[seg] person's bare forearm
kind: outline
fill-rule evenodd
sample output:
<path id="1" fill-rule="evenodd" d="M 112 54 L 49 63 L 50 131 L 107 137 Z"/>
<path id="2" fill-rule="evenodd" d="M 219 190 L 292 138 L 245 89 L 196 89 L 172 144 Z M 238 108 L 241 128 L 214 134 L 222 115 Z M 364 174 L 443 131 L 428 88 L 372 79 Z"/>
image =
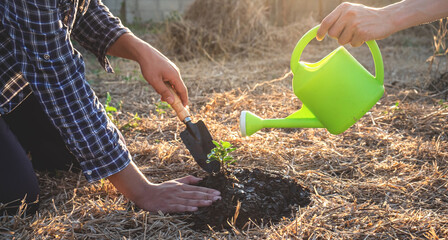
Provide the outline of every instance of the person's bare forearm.
<path id="1" fill-rule="evenodd" d="M 396 27 L 395 32 L 414 26 L 435 21 L 444 17 L 448 17 L 448 0 L 405 0 L 400 2 L 387 6 L 381 9 L 388 15 L 392 17 L 393 22 Z"/>
<path id="2" fill-rule="evenodd" d="M 147 179 L 141 172 L 132 161 L 126 168 L 119 172 L 107 178 L 115 187 L 121 193 L 130 200 L 137 203 L 141 201 L 141 199 L 145 192 L 149 190 L 152 184 Z"/>
<path id="3" fill-rule="evenodd" d="M 124 58 L 136 61 L 138 61 L 138 49 L 142 49 L 140 48 L 145 47 L 146 43 L 137 38 L 136 36 L 131 33 L 126 33 L 119 37 L 115 42 L 115 43 L 110 46 L 107 52 L 108 55 Z"/>
<path id="4" fill-rule="evenodd" d="M 149 44 L 145 42 L 133 34 L 131 33 L 125 33 L 116 40 L 109 48 L 107 52 L 108 55 L 114 56 L 118 57 L 132 60 L 138 62 L 144 61 L 145 53 L 145 49 L 150 49 L 158 53 L 158 50 L 154 48 Z"/>
<path id="5" fill-rule="evenodd" d="M 141 172 L 132 161 L 125 169 L 107 178 L 115 187 L 120 192 L 127 198 L 133 202 L 142 209 L 153 212 L 159 211 L 166 212 L 175 212 L 196 211 L 200 207 L 210 206 L 214 201 L 221 199 L 219 191 L 212 189 L 190 185 L 196 183 L 201 180 L 192 176 L 188 176 L 183 178 L 172 180 L 158 184 L 151 183 L 147 179 Z"/>
<path id="6" fill-rule="evenodd" d="M 316 37 L 318 40 L 322 40 L 326 34 L 333 38 L 337 39 L 341 45 L 350 44 L 355 47 L 361 46 L 365 41 L 383 39 L 396 32 L 417 25 L 433 21 L 448 16 L 448 0 L 403 0 L 403 1 L 380 8 L 375 8 L 359 4 L 345 2 L 341 4 L 328 15 L 322 21 Z"/>
<path id="7" fill-rule="evenodd" d="M 146 80 L 161 96 L 162 100 L 172 104 L 174 101 L 174 97 L 164 82 L 169 82 L 174 88 L 182 101 L 183 105 L 186 106 L 188 102 L 188 94 L 187 89 L 181 77 L 178 67 L 166 57 L 156 49 L 133 34 L 131 33 L 126 33 L 119 37 L 109 48 L 107 52 L 110 55 L 128 59 L 138 62 L 141 68 L 142 75 Z"/>

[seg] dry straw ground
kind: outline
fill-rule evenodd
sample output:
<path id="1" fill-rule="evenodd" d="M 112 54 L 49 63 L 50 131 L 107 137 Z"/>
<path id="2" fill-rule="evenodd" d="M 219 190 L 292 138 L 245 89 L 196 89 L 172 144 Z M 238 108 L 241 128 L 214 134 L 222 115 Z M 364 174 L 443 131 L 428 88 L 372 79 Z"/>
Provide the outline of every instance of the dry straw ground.
<path id="1" fill-rule="evenodd" d="M 208 38 L 204 38 L 202 43 L 191 43 L 197 36 L 184 36 L 193 23 L 174 23 L 181 40 L 169 39 L 169 35 L 155 37 L 141 34 L 148 39 L 165 39 L 165 42 L 152 42 L 159 46 L 177 41 L 189 43 L 185 49 L 174 47 L 165 51 L 171 54 L 178 50 L 177 55 L 169 55 L 179 65 L 190 94 L 190 107 L 195 119 L 203 119 L 215 139 L 228 141 L 238 148 L 234 153 L 240 167 L 258 168 L 280 172 L 297 180 L 312 191 L 312 203 L 276 226 L 252 226 L 248 231 L 222 232 L 194 232 L 185 221 L 187 215 L 146 213 L 122 197 L 108 181 L 88 185 L 81 174 L 72 172 L 38 173 L 42 191 L 40 212 L 34 216 L 0 216 L 0 239 L 13 239 L 222 239 L 446 239 L 448 235 L 448 109 L 446 89 L 428 91 L 423 88 L 428 81 L 426 59 L 432 55 L 432 36 L 428 26 L 411 29 L 379 42 L 385 62 L 386 80 L 386 93 L 377 105 L 356 124 L 343 134 L 333 135 L 322 129 L 265 129 L 248 138 L 240 138 L 238 131 L 238 118 L 241 110 L 249 110 L 262 117 L 283 118 L 300 108 L 301 104 L 292 92 L 289 68 L 289 57 L 294 44 L 305 31 L 317 22 L 305 16 L 301 23 L 278 29 L 263 23 L 253 23 L 263 28 L 254 34 L 258 39 L 255 45 L 252 40 L 234 41 L 240 34 L 250 35 L 254 33 L 238 33 L 234 28 Z M 137 65 L 120 59 L 112 59 L 117 74 L 113 75 L 103 74 L 91 57 L 87 56 L 88 76 L 99 97 L 104 101 L 107 91 L 112 94 L 112 104 L 122 106 L 116 117 L 136 162 L 151 181 L 157 182 L 190 174 L 203 175 L 181 142 L 179 134 L 183 127 L 170 109 L 164 109 L 153 90 L 139 77 Z M 333 39 L 318 43 L 314 42 L 305 50 L 304 58 L 312 62 L 325 55 L 337 46 Z M 371 70 L 371 58 L 366 47 L 349 50 Z M 225 17 L 224 22 L 241 15 L 245 11 Z M 199 24 L 193 28 L 205 34 L 207 30 Z M 184 58 L 180 54 L 192 54 L 187 61 L 177 61 Z M 219 47 L 211 48 L 204 47 L 211 41 Z M 132 120 L 136 112 L 142 120 Z M 233 41 L 235 45 L 227 45 L 228 41 Z M 222 48 L 220 53 L 211 51 Z"/>

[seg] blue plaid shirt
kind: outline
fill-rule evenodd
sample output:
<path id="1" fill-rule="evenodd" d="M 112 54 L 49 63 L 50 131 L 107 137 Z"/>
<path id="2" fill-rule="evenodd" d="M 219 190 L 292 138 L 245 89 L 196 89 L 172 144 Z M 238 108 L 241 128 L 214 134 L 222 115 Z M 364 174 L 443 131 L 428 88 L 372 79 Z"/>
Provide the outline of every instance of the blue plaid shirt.
<path id="1" fill-rule="evenodd" d="M 86 80 L 84 62 L 81 55 L 71 44 L 71 36 L 84 47 L 96 55 L 107 72 L 113 71 L 106 57 L 107 49 L 123 34 L 129 32 L 128 28 L 123 27 L 119 19 L 113 16 L 100 0 L 1 0 L 0 8 L 0 115 L 10 112 L 30 94 L 35 94 L 42 108 L 63 138 L 67 147 L 76 157 L 80 162 L 83 172 L 89 182 L 105 178 L 118 172 L 125 168 L 131 160 L 131 156 L 120 136 L 118 129 L 114 126 L 108 118 L 103 107 Z"/>

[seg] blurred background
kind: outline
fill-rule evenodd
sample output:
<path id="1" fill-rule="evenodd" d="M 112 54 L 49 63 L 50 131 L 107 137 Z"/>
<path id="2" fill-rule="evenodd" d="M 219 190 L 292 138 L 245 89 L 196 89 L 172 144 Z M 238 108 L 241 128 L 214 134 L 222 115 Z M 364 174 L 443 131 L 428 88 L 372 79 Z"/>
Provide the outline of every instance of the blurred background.
<path id="1" fill-rule="evenodd" d="M 186 10 L 195 0 L 104 0 L 104 2 L 116 16 L 118 16 L 125 22 L 129 23 L 153 21 L 162 21 L 168 18 L 174 13 L 178 13 L 183 14 Z M 338 5 L 345 1 L 341 0 L 253 0 L 262 8 L 269 8 L 270 16 L 270 20 L 276 24 L 283 25 L 291 21 L 296 20 L 305 15 L 306 16 L 311 14 L 320 19 L 330 12 Z M 384 6 L 391 3 L 398 2 L 398 0 L 356 0 L 351 2 L 361 3 L 372 6 Z"/>

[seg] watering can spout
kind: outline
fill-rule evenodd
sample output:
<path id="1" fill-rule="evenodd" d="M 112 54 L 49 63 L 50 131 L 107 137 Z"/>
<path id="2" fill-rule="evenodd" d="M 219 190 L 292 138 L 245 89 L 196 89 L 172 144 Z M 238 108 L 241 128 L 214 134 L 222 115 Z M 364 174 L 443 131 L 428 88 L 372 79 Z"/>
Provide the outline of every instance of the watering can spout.
<path id="1" fill-rule="evenodd" d="M 252 113 L 248 111 L 242 111 L 240 117 L 240 130 L 243 137 L 251 135 L 263 128 L 322 128 L 324 127 L 320 121 L 304 106 L 300 110 L 289 116 L 283 119 L 263 119 Z"/>
<path id="2" fill-rule="evenodd" d="M 262 119 L 256 115 L 248 111 L 242 111 L 240 117 L 240 127 L 241 135 L 244 137 L 249 136 L 253 134 L 259 130 L 263 128 Z"/>

